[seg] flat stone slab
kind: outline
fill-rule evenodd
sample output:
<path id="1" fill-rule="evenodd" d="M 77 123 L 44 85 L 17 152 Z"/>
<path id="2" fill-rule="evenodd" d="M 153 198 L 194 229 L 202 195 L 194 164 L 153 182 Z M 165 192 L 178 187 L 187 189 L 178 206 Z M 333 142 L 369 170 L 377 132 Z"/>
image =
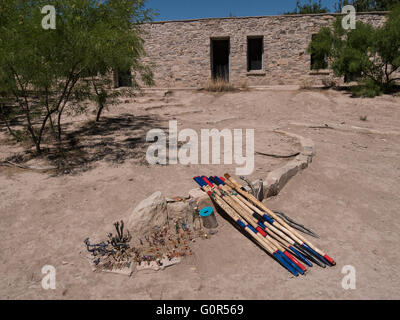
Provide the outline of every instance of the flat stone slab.
<path id="1" fill-rule="evenodd" d="M 313 157 L 316 155 L 316 150 L 314 142 L 311 139 L 303 137 L 299 135 L 279 130 L 273 130 L 273 132 L 295 138 L 301 146 L 300 154 L 283 166 L 274 170 L 268 174 L 266 178 L 263 179 L 264 199 L 278 194 L 288 182 L 292 178 L 300 171 L 306 169 L 311 162 Z M 198 188 L 189 191 L 189 195 L 198 203 L 209 200 L 209 205 L 212 204 L 207 194 Z M 244 188 L 248 190 L 248 186 Z M 255 184 L 256 180 L 252 183 Z"/>

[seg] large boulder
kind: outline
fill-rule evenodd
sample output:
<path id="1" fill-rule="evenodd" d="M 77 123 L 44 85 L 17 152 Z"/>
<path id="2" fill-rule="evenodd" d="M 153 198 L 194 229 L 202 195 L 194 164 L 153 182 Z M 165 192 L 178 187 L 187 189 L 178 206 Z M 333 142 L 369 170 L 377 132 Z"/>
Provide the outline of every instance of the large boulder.
<path id="1" fill-rule="evenodd" d="M 160 191 L 156 192 L 146 199 L 140 202 L 138 206 L 129 214 L 127 221 L 127 228 L 132 234 L 137 233 L 141 234 L 145 234 L 149 232 L 156 226 L 162 227 L 166 224 L 168 220 L 168 216 L 167 203 L 166 199 Z"/>

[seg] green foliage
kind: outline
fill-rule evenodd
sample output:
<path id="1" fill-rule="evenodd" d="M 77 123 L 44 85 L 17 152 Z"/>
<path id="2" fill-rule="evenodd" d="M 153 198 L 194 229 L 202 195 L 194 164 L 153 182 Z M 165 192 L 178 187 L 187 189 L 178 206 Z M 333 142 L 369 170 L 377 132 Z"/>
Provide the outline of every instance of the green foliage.
<path id="1" fill-rule="evenodd" d="M 326 13 L 328 12 L 328 8 L 322 6 L 321 0 L 315 1 L 317 0 L 308 0 L 308 2 L 304 3 L 297 1 L 296 6 L 296 8 L 292 11 L 287 12 L 284 14 L 311 14 L 322 13 Z"/>
<path id="2" fill-rule="evenodd" d="M 358 88 L 354 88 L 354 94 L 364 96 L 374 96 L 387 91 L 394 85 L 397 79 L 393 77 L 395 73 L 400 67 L 400 6 L 397 6 L 389 15 L 388 19 L 384 26 L 379 28 L 357 21 L 355 30 L 343 30 L 340 17 L 335 22 L 333 28 L 322 28 L 319 32 L 313 39 L 308 48 L 309 53 L 327 58 L 336 76 L 345 76 L 345 78 L 351 78 L 357 75 L 360 79 Z"/>
<path id="3" fill-rule="evenodd" d="M 351 91 L 354 96 L 356 97 L 360 97 L 373 98 L 382 94 L 383 93 L 382 89 L 383 88 L 371 79 L 369 78 L 365 78 L 360 80 L 359 84 L 353 87 L 351 87 Z"/>
<path id="4" fill-rule="evenodd" d="M 111 84 L 111 80 L 108 78 L 98 78 L 92 77 L 93 93 L 89 96 L 89 100 L 95 102 L 97 107 L 96 114 L 96 121 L 97 123 L 100 119 L 101 114 L 104 109 L 107 108 L 107 105 L 114 105 L 118 104 L 117 98 L 121 96 L 121 91 L 107 90 L 107 89 Z"/>
<path id="5" fill-rule="evenodd" d="M 335 6 L 337 12 L 341 12 L 342 8 L 347 5 L 353 5 L 355 8 L 357 12 L 381 11 L 389 11 L 395 6 L 400 3 L 400 0 L 351 0 L 353 1 L 345 0 L 339 0 L 337 4 Z"/>
<path id="6" fill-rule="evenodd" d="M 400 0 L 339 0 L 334 6 L 334 11 L 340 13 L 343 7 L 347 5 L 353 5 L 357 12 L 383 11 L 388 11 L 392 9 L 397 5 L 400 4 Z M 330 12 L 328 8 L 323 6 L 320 0 L 310 0 L 302 2 L 297 0 L 296 7 L 293 11 L 286 12 L 285 14 L 306 14 L 325 13 Z"/>
<path id="7" fill-rule="evenodd" d="M 318 34 L 315 34 L 309 48 L 309 52 L 312 56 L 312 64 L 311 68 L 315 70 L 321 69 L 325 69 L 327 67 L 326 58 L 329 56 L 332 45 L 331 40 L 331 31 L 328 27 L 323 27 Z"/>
<path id="8" fill-rule="evenodd" d="M 40 143 L 49 120 L 53 129 L 53 117 L 57 118 L 58 139 L 61 140 L 61 122 L 63 111 L 92 96 L 92 84 L 88 81 L 82 81 L 86 76 L 95 75 L 104 78 L 109 77 L 112 70 L 134 70 L 138 78 L 133 78 L 133 85 L 139 88 L 139 79 L 146 84 L 152 84 L 152 73 L 150 68 L 141 62 L 141 57 L 145 54 L 138 26 L 143 22 L 151 20 L 152 12 L 144 8 L 144 0 L 111 0 L 105 1 L 92 0 L 0 0 L 0 95 L 4 98 L 13 97 L 19 108 L 24 112 L 30 134 L 39 154 L 40 153 Z M 54 5 L 56 12 L 56 30 L 43 30 L 42 19 L 46 16 L 40 12 L 45 5 Z M 101 87 L 99 92 L 107 92 L 106 87 Z"/>

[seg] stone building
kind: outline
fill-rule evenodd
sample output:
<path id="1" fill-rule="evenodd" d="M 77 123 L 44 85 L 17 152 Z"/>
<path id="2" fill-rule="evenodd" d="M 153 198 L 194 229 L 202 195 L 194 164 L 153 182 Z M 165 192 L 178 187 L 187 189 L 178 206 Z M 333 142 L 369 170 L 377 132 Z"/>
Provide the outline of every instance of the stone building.
<path id="1" fill-rule="evenodd" d="M 174 88 L 195 88 L 202 87 L 209 80 L 216 77 L 223 77 L 236 86 L 254 86 L 302 84 L 305 82 L 317 84 L 325 77 L 329 77 L 330 72 L 326 70 L 311 70 L 311 62 L 312 58 L 306 51 L 314 33 L 315 35 L 321 27 L 331 25 L 339 14 L 312 14 L 310 15 L 294 15 L 200 19 L 179 21 L 171 21 L 147 23 L 142 26 L 146 53 L 145 62 L 154 64 L 154 79 L 157 87 Z M 371 13 L 357 13 L 357 19 L 377 26 L 384 23 L 386 13 L 379 12 Z"/>

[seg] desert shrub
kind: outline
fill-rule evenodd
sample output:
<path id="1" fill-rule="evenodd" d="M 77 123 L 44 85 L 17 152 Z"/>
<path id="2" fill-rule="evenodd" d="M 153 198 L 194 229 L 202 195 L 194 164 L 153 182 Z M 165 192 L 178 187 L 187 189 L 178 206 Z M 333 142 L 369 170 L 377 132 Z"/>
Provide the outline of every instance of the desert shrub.
<path id="1" fill-rule="evenodd" d="M 337 84 L 336 80 L 332 77 L 326 77 L 322 79 L 322 83 L 324 86 L 324 87 L 328 88 L 332 88 L 337 86 Z"/>
<path id="2" fill-rule="evenodd" d="M 321 0 L 315 1 L 317 0 L 309 0 L 307 1 L 298 1 L 297 0 L 295 9 L 291 11 L 285 12 L 286 15 L 295 14 L 308 14 L 325 13 L 329 11 L 328 8 L 323 6 L 321 2 Z"/>
<path id="3" fill-rule="evenodd" d="M 389 92 L 399 78 L 395 78 L 396 73 L 400 67 L 400 4 L 391 11 L 385 24 L 381 27 L 375 27 L 357 20 L 356 29 L 344 30 L 342 26 L 342 18 L 338 17 L 332 28 L 326 27 L 322 28 L 316 36 L 312 40 L 308 48 L 308 52 L 320 56 L 326 57 L 330 66 L 334 72 L 335 76 L 344 76 L 349 79 L 359 75 L 358 87 L 353 89 L 356 95 L 372 97 L 383 92 Z"/>
<path id="4" fill-rule="evenodd" d="M 355 86 L 351 88 L 351 90 L 352 94 L 356 97 L 365 97 L 372 98 L 381 95 L 383 92 L 382 88 L 380 84 L 376 83 L 371 79 L 367 78 L 363 78 L 365 79 L 360 80 L 358 85 Z"/>
<path id="5" fill-rule="evenodd" d="M 235 91 L 235 87 L 227 81 L 223 79 L 218 78 L 218 79 L 209 80 L 204 87 L 204 88 L 206 91 L 215 92 L 224 92 Z"/>
<path id="6" fill-rule="evenodd" d="M 335 4 L 335 8 L 337 12 L 341 12 L 342 8 L 346 5 L 350 5 L 349 4 L 354 6 L 357 12 L 380 11 L 386 11 L 390 10 L 393 6 L 399 3 L 399 0 L 339 0 L 337 4 Z"/>

